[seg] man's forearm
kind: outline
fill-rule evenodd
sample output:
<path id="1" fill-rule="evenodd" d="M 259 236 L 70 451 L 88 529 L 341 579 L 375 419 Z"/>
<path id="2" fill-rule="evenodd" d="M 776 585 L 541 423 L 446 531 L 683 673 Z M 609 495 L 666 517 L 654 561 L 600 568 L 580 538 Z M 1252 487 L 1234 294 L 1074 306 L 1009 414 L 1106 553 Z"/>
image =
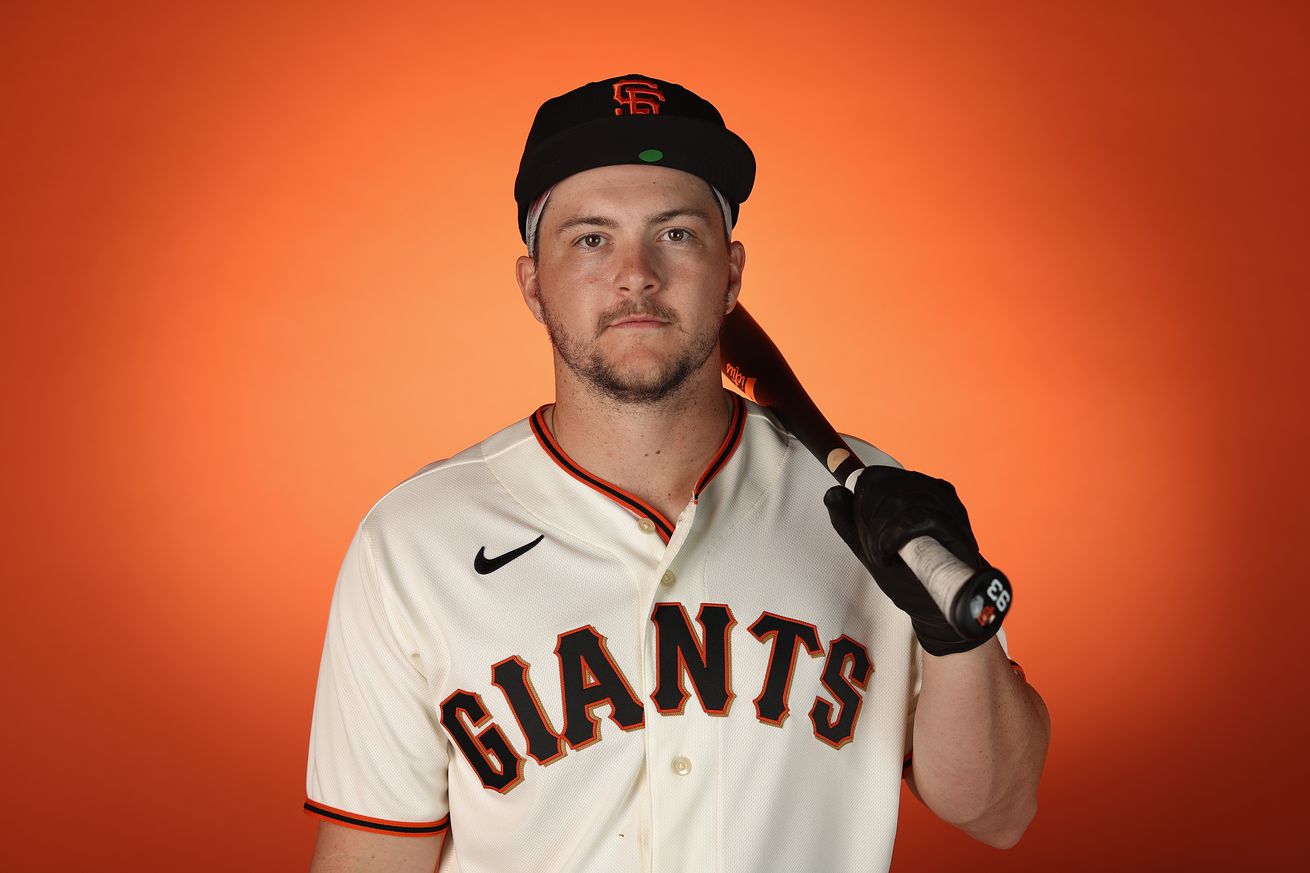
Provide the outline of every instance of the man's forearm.
<path id="1" fill-rule="evenodd" d="M 998 641 L 994 639 L 970 652 L 942 656 L 924 655 L 922 687 L 915 715 L 913 737 L 913 764 L 909 779 L 915 794 L 939 817 L 989 845 L 1006 848 L 1016 843 L 1036 812 L 1036 791 L 1049 743 L 1050 723 L 1045 704 L 1035 690 L 1014 673 Z"/>

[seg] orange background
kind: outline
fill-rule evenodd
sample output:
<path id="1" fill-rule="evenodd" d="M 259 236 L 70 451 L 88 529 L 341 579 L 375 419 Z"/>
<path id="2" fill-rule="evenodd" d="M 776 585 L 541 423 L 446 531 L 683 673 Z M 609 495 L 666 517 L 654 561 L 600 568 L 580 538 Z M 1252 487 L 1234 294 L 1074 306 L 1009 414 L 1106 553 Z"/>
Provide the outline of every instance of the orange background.
<path id="1" fill-rule="evenodd" d="M 550 399 L 548 344 L 516 294 L 513 178 L 528 125 L 540 101 L 589 80 L 638 71 L 686 84 L 715 102 L 760 158 L 759 180 L 736 231 L 749 250 L 743 301 L 774 336 L 829 417 L 916 467 L 955 481 L 985 550 L 1016 582 L 1011 648 L 1051 707 L 1055 731 L 1037 819 L 1019 848 L 998 854 L 940 824 L 907 795 L 894 870 L 1046 870 L 1271 867 L 1290 852 L 1306 811 L 1304 623 L 1295 612 L 1304 582 L 1305 391 L 1308 33 L 1306 7 L 1295 3 L 815 3 L 678 4 L 6 3 L 0 15 L 4 397 L 6 870 L 287 870 L 306 864 L 315 825 L 300 812 L 310 707 L 331 586 L 354 525 L 380 494 L 426 462 L 449 455 Z"/>

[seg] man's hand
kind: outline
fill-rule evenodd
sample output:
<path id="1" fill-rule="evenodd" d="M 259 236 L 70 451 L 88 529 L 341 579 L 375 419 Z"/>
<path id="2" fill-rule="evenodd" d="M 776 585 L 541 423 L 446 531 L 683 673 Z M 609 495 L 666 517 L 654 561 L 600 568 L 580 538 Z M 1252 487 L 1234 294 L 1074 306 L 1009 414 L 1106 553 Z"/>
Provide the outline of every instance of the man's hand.
<path id="1" fill-rule="evenodd" d="M 976 568 L 990 567 L 981 556 L 964 507 L 950 482 L 890 466 L 877 465 L 866 468 L 859 476 L 853 494 L 841 485 L 830 488 L 824 499 L 834 528 L 874 577 L 877 584 L 900 609 L 909 614 L 921 646 L 927 653 L 938 656 L 971 650 L 985 643 L 1001 626 L 993 622 L 991 634 L 967 640 L 954 629 L 897 551 L 915 537 L 930 535 L 968 566 Z"/>

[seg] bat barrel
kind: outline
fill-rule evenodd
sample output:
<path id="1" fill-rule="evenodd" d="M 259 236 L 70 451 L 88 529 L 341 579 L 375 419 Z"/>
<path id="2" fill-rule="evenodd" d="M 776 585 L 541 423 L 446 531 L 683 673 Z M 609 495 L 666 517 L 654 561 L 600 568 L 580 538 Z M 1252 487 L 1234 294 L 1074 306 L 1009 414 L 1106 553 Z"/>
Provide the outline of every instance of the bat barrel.
<path id="1" fill-rule="evenodd" d="M 775 344 L 740 304 L 724 320 L 720 346 L 724 375 L 743 393 L 761 405 L 769 407 L 781 424 L 827 468 L 837 481 L 851 490 L 863 464 L 822 414 L 795 375 Z M 899 553 L 922 582 L 950 623 L 965 637 L 976 638 L 989 634 L 1007 613 L 1013 597 L 1008 579 L 993 568 L 977 571 L 963 563 L 936 541 L 926 536 L 911 541 Z"/>

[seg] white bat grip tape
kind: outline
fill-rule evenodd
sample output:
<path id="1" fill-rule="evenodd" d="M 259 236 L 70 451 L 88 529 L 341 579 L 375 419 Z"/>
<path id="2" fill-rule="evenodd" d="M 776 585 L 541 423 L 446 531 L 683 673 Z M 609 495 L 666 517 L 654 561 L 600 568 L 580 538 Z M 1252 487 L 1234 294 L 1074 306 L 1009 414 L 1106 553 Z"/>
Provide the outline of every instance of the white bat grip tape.
<path id="1" fill-rule="evenodd" d="M 909 541 L 898 553 L 923 585 L 946 617 L 953 615 L 953 605 L 958 593 L 974 575 L 974 571 L 933 538 L 922 536 Z M 845 487 L 852 491 L 863 468 L 852 473 L 847 479 Z"/>

